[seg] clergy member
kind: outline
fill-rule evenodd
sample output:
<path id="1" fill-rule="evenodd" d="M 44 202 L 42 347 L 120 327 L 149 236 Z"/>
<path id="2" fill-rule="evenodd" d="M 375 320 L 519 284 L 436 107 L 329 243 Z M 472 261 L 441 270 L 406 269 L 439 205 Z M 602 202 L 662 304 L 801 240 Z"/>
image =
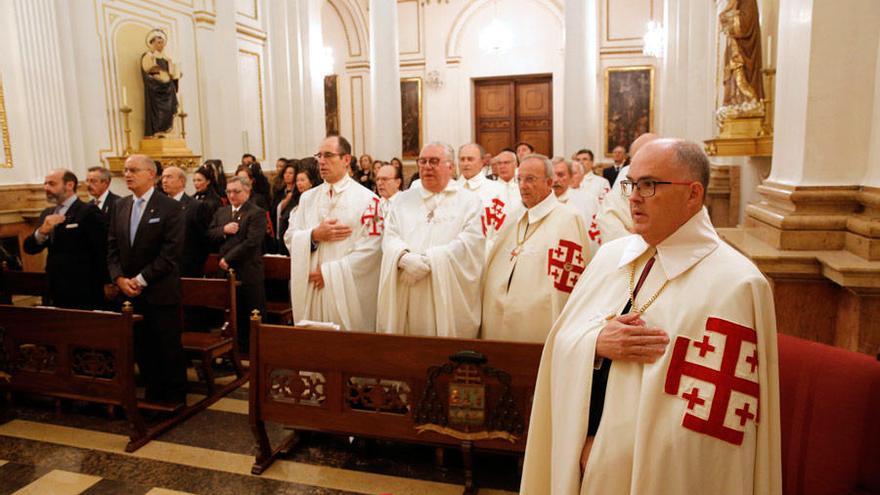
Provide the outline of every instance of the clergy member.
<path id="1" fill-rule="evenodd" d="M 377 330 L 381 332 L 414 335 L 471 338 L 477 337 L 480 324 L 480 284 L 484 259 L 484 239 L 480 224 L 481 206 L 479 196 L 461 188 L 460 184 L 452 180 L 454 150 L 447 144 L 435 142 L 423 147 L 418 160 L 422 188 L 405 190 L 393 203 L 385 225 L 378 304 Z"/>
<path id="2" fill-rule="evenodd" d="M 460 174 L 459 182 L 464 189 L 475 193 L 480 197 L 482 204 L 481 224 L 483 232 L 487 239 L 487 253 L 491 248 L 491 244 L 496 236 L 497 232 L 501 229 L 512 210 L 519 209 L 519 204 L 507 204 L 505 197 L 505 188 L 497 181 L 487 179 L 482 169 L 482 162 L 483 148 L 479 144 L 469 143 L 460 147 L 458 159 Z"/>
<path id="3" fill-rule="evenodd" d="M 569 205 L 582 216 L 585 225 L 593 226 L 600 207 L 600 202 L 598 197 L 585 190 L 577 190 L 570 187 L 572 176 L 572 164 L 567 160 L 557 156 L 553 161 L 553 190 L 559 202 Z M 590 250 L 594 252 L 599 248 L 600 242 L 595 231 L 591 228 L 589 232 L 590 242 Z"/>
<path id="4" fill-rule="evenodd" d="M 500 232 L 488 257 L 483 287 L 483 308 L 481 336 L 486 339 L 543 343 L 553 323 L 561 311 L 578 280 L 585 270 L 590 257 L 586 229 L 582 216 L 572 208 L 559 202 L 552 190 L 552 168 L 550 160 L 541 155 L 527 155 L 520 165 L 519 186 L 523 204 L 527 209 L 510 220 Z"/>
<path id="5" fill-rule="evenodd" d="M 350 178 L 347 167 L 351 159 L 351 146 L 343 136 L 330 136 L 325 139 L 315 155 L 323 183 L 303 193 L 298 206 L 290 215 L 290 225 L 283 239 L 294 261 L 291 265 L 291 292 L 294 321 L 307 320 L 337 323 L 344 330 L 374 331 L 376 312 L 376 291 L 378 280 L 382 231 L 383 227 L 378 211 L 379 199 L 375 194 Z"/>
<path id="6" fill-rule="evenodd" d="M 780 422 L 775 319 L 771 289 L 760 271 L 746 258 L 718 238 L 703 204 L 710 164 L 700 145 L 682 140 L 664 139 L 648 143 L 636 156 L 621 187 L 629 197 L 635 234 L 602 246 L 553 327 L 544 348 L 536 386 L 521 487 L 521 494 L 676 494 L 680 493 L 781 494 Z"/>
<path id="7" fill-rule="evenodd" d="M 591 151 L 587 149 L 581 149 L 574 155 L 572 163 L 573 175 L 573 181 L 572 188 L 583 190 L 590 192 L 597 197 L 599 197 L 600 204 L 610 189 L 610 183 L 602 176 L 598 175 L 593 172 L 593 155 Z"/>

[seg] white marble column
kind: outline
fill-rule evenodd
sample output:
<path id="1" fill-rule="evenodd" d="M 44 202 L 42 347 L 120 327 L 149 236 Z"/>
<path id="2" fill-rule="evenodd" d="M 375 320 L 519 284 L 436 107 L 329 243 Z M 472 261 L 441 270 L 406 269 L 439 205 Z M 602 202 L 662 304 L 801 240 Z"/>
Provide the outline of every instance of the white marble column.
<path id="1" fill-rule="evenodd" d="M 779 12 L 779 37 L 776 88 L 776 119 L 772 170 L 768 182 L 799 186 L 857 186 L 866 174 L 875 96 L 875 76 L 880 34 L 880 2 L 847 2 L 845 7 L 835 0 L 781 0 Z"/>
<path id="2" fill-rule="evenodd" d="M 369 5 L 370 67 L 370 125 L 372 130 L 369 134 L 369 146 L 365 151 L 378 159 L 388 160 L 392 157 L 401 155 L 402 140 L 401 123 L 401 101 L 399 67 L 397 2 L 389 0 L 370 0 Z"/>
<path id="3" fill-rule="evenodd" d="M 20 142 L 29 142 L 30 149 L 26 151 L 19 148 L 15 166 L 29 170 L 26 180 L 41 183 L 47 171 L 60 167 L 70 168 L 74 166 L 75 148 L 72 141 L 68 100 L 68 84 L 72 83 L 73 75 L 65 76 L 62 69 L 65 65 L 62 59 L 63 49 L 56 2 L 52 0 L 13 0 L 14 22 L 17 29 L 18 67 L 14 76 L 24 82 L 19 87 L 24 98 L 27 118 L 25 122 L 17 122 L 10 124 L 16 132 L 27 132 L 29 139 Z M 4 82 L 12 79 L 14 73 L 7 73 Z M 7 103 L 11 98 L 10 93 L 6 93 Z"/>
<path id="4" fill-rule="evenodd" d="M 598 154 L 601 149 L 599 123 L 603 112 L 599 111 L 598 84 L 600 75 L 598 71 L 598 26 L 599 12 L 596 0 L 565 0 L 565 50 L 563 113 L 564 156 L 569 156 L 579 149 L 585 147 L 592 149 Z"/>

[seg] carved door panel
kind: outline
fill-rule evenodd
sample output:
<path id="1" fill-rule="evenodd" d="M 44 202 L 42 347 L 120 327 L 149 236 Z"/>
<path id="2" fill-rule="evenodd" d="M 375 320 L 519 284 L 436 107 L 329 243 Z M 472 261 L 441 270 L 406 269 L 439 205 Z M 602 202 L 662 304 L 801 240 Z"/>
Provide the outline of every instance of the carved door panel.
<path id="1" fill-rule="evenodd" d="M 537 152 L 552 157 L 552 76 L 529 76 L 517 78 L 494 78 L 474 81 L 475 97 L 475 139 L 489 152 L 495 155 L 503 148 L 513 148 L 517 142 L 524 141 L 533 145 Z"/>
<path id="2" fill-rule="evenodd" d="M 550 77 L 539 80 L 517 81 L 516 86 L 516 142 L 527 142 L 533 146 L 536 153 L 552 156 L 552 90 Z"/>
<path id="3" fill-rule="evenodd" d="M 476 133 L 476 141 L 482 145 L 486 150 L 494 155 L 504 148 L 513 146 L 515 142 L 514 107 L 515 102 L 514 93 L 514 85 L 512 81 L 493 81 L 475 81 Z"/>

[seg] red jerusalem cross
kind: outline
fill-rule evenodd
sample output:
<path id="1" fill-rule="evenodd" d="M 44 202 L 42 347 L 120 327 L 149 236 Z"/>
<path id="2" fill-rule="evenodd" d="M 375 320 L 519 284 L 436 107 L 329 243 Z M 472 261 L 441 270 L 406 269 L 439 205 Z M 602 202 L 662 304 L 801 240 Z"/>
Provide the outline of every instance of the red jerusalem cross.
<path id="1" fill-rule="evenodd" d="M 592 221 L 588 233 L 590 240 L 595 242 L 600 245 L 602 244 L 601 232 L 598 226 L 596 218 L 596 213 L 592 217 Z"/>
<path id="2" fill-rule="evenodd" d="M 733 391 L 754 397 L 756 410 L 751 412 L 749 402 L 734 411 L 739 418 L 741 427 L 749 420 L 758 421 L 757 410 L 760 386 L 758 382 L 736 376 L 735 372 L 740 358 L 743 342 L 757 344 L 757 334 L 753 329 L 711 316 L 706 322 L 706 331 L 726 335 L 721 362 L 720 371 L 686 360 L 688 347 L 692 345 L 700 349 L 700 357 L 716 348 L 710 344 L 706 334 L 700 343 L 683 336 L 676 337 L 665 384 L 665 393 L 678 396 L 682 376 L 689 376 L 708 383 L 714 384 L 715 388 L 708 419 L 702 419 L 686 411 L 681 425 L 696 432 L 706 434 L 736 445 L 742 445 L 744 432 L 725 426 L 724 422 L 730 403 L 731 395 Z M 688 401 L 688 409 L 693 409 L 694 397 L 698 389 L 694 388 L 680 397 Z M 750 360 L 751 355 L 745 359 L 755 371 L 757 367 L 757 359 Z"/>
<path id="3" fill-rule="evenodd" d="M 558 246 L 548 250 L 548 269 L 547 273 L 553 277 L 554 287 L 561 291 L 571 293 L 574 286 L 585 269 L 586 265 L 583 255 L 583 251 L 582 246 L 574 242 L 567 240 L 560 240 Z"/>
<path id="4" fill-rule="evenodd" d="M 384 228 L 384 218 L 379 215 L 379 199 L 373 198 L 369 205 L 362 215 L 361 220 L 362 225 L 367 226 L 369 236 L 377 236 L 381 235 Z"/>
<path id="5" fill-rule="evenodd" d="M 481 219 L 483 233 L 484 235 L 491 229 L 498 231 L 502 226 L 506 217 L 504 210 L 505 203 L 498 198 L 493 198 L 490 206 L 486 206 L 484 209 L 484 213 Z"/>

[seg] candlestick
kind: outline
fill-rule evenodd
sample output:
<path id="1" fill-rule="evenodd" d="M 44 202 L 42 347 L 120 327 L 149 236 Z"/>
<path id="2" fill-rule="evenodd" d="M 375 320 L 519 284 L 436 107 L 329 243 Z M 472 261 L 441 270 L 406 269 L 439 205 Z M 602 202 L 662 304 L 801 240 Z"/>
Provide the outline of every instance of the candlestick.
<path id="1" fill-rule="evenodd" d="M 129 115 L 132 111 L 132 108 L 128 107 L 128 106 L 124 104 L 119 110 L 123 115 L 124 124 L 125 142 L 125 149 L 123 155 L 127 157 L 132 154 L 134 150 L 131 145 L 131 131 L 129 123 Z M 122 96 L 125 98 L 125 91 Z"/>
<path id="2" fill-rule="evenodd" d="M 772 47 L 773 41 L 773 37 L 768 35 L 767 44 L 767 53 L 766 60 L 767 68 L 773 68 L 773 63 L 772 59 L 773 57 Z"/>
<path id="3" fill-rule="evenodd" d="M 127 93 L 127 89 L 124 85 L 122 88 L 122 106 L 124 107 L 128 107 Z"/>

